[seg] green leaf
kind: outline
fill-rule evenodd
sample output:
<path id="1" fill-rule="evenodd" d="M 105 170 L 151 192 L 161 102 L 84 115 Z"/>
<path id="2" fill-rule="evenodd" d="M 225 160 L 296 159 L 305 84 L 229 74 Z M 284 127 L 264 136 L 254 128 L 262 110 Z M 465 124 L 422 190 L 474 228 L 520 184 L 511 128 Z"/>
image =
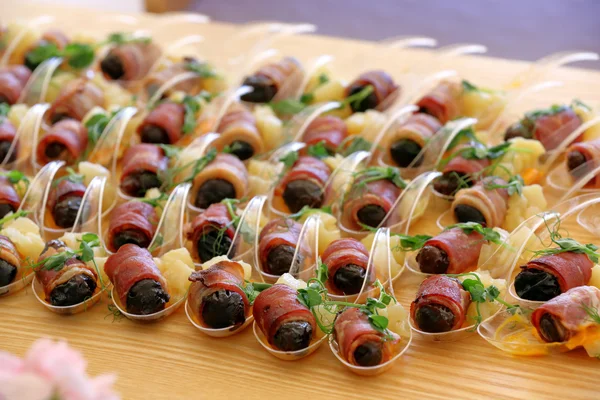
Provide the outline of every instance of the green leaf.
<path id="1" fill-rule="evenodd" d="M 477 91 L 479 90 L 476 86 L 469 82 L 465 80 L 463 80 L 462 83 L 463 90 L 467 91 Z"/>
<path id="2" fill-rule="evenodd" d="M 110 34 L 105 42 L 100 44 L 106 44 L 121 45 L 129 43 L 134 43 L 138 42 L 148 44 L 152 41 L 151 37 L 134 37 L 132 34 L 128 33 L 119 32 L 115 32 Z"/>
<path id="3" fill-rule="evenodd" d="M 562 238 L 559 232 L 560 228 L 560 219 L 558 219 L 553 229 L 550 229 L 546 221 L 546 226 L 550 234 L 550 240 L 558 247 L 554 248 L 550 248 L 539 250 L 534 252 L 534 256 L 537 257 L 547 256 L 567 252 L 586 254 L 593 263 L 599 263 L 600 255 L 597 251 L 599 247 L 593 244 L 583 244 L 571 238 Z"/>
<path id="4" fill-rule="evenodd" d="M 307 152 L 307 154 L 313 157 L 320 159 L 322 159 L 330 156 L 330 154 L 328 150 L 325 146 L 325 142 L 324 141 L 320 141 L 314 145 L 308 147 Z"/>
<path id="5" fill-rule="evenodd" d="M 107 115 L 103 113 L 99 113 L 94 115 L 86 121 L 85 125 L 87 129 L 88 133 L 88 138 L 92 144 L 96 144 L 109 123 L 112 116 Z"/>
<path id="6" fill-rule="evenodd" d="M 523 179 L 520 175 L 513 175 L 506 184 L 499 184 L 494 181 L 490 181 L 485 183 L 485 190 L 492 190 L 502 188 L 506 188 L 508 192 L 509 196 L 511 196 L 514 194 L 522 195 L 522 190 L 525 185 Z"/>
<path id="7" fill-rule="evenodd" d="M 38 65 L 51 58 L 56 57 L 61 57 L 62 55 L 60 51 L 55 44 L 49 43 L 50 44 L 41 45 L 36 47 L 32 50 L 27 53 L 26 58 L 28 63 L 34 65 Z"/>
<path id="8" fill-rule="evenodd" d="M 314 100 L 314 95 L 311 93 L 306 93 L 302 95 L 300 99 L 300 102 L 307 105 L 311 104 Z"/>
<path id="9" fill-rule="evenodd" d="M 191 61 L 185 64 L 185 68 L 189 71 L 196 73 L 199 77 L 204 78 L 214 78 L 218 76 L 210 65 L 205 63 L 200 63 L 196 61 Z"/>
<path id="10" fill-rule="evenodd" d="M 87 44 L 75 43 L 67 44 L 62 52 L 62 55 L 66 58 L 69 66 L 75 69 L 80 69 L 85 68 L 92 64 L 94 60 L 95 56 L 94 48 Z"/>
<path id="11" fill-rule="evenodd" d="M 480 280 L 470 279 L 465 279 L 462 283 L 463 288 L 470 293 L 472 301 L 481 303 L 486 301 L 485 290 L 484 286 Z"/>
<path id="12" fill-rule="evenodd" d="M 567 110 L 571 107 L 564 105 L 559 105 L 555 104 L 548 108 L 535 110 L 530 112 L 526 113 L 524 119 L 526 121 L 521 121 L 525 125 L 530 125 L 538 119 L 542 117 L 554 115 Z"/>
<path id="13" fill-rule="evenodd" d="M 91 243 L 99 241 L 99 238 L 97 234 L 93 233 L 87 233 L 83 234 L 81 239 L 82 241 L 87 243 Z"/>
<path id="14" fill-rule="evenodd" d="M 21 210 L 14 213 L 10 214 L 0 219 L 0 230 L 4 224 L 10 221 L 26 216 L 31 212 L 23 210 Z"/>
<path id="15" fill-rule="evenodd" d="M 447 227 L 445 230 L 449 230 L 454 228 L 458 228 L 462 230 L 465 234 L 469 235 L 473 232 L 477 232 L 481 234 L 485 240 L 500 245 L 504 244 L 500 233 L 491 228 L 484 227 L 480 224 L 475 222 L 467 222 L 465 223 L 458 223 Z"/>
<path id="16" fill-rule="evenodd" d="M 487 301 L 491 302 L 495 300 L 499 297 L 500 293 L 500 291 L 497 287 L 492 285 L 493 286 L 490 286 L 485 289 Z"/>
<path id="17" fill-rule="evenodd" d="M 10 171 L 0 171 L 0 176 L 4 176 L 8 179 L 11 184 L 15 185 L 19 183 L 20 181 L 24 181 L 27 184 L 29 184 L 29 180 L 25 175 L 25 174 L 20 171 L 16 170 L 12 170 Z"/>
<path id="18" fill-rule="evenodd" d="M 290 115 L 296 114 L 304 110 L 308 106 L 302 102 L 298 100 L 292 99 L 285 99 L 280 101 L 267 103 L 275 112 L 279 114 Z"/>
<path id="19" fill-rule="evenodd" d="M 327 74 L 325 73 L 321 73 L 318 77 L 318 86 L 320 86 L 324 84 L 329 82 L 330 80 Z"/>
<path id="20" fill-rule="evenodd" d="M 323 303 L 323 299 L 319 291 L 311 287 L 306 288 L 298 290 L 298 297 L 297 295 L 298 300 L 308 308 L 311 309 Z"/>
<path id="21" fill-rule="evenodd" d="M 405 252 L 414 251 L 421 249 L 428 240 L 432 238 L 431 236 L 427 235 L 417 235 L 413 236 L 393 233 L 392 235 L 400 238 L 399 248 L 395 249 L 397 251 L 401 251 Z"/>
<path id="22" fill-rule="evenodd" d="M 356 108 L 359 108 L 360 104 L 372 93 L 375 91 L 372 85 L 367 85 L 362 89 L 358 92 L 351 95 L 345 98 L 339 108 L 339 109 L 343 109 L 347 105 L 352 105 Z"/>
<path id="23" fill-rule="evenodd" d="M 359 151 L 371 151 L 372 143 L 360 136 L 350 136 L 342 142 L 336 151 L 337 153 L 341 153 L 343 156 L 347 156 Z M 347 144 L 349 140 L 349 146 Z"/>
<path id="24" fill-rule="evenodd" d="M 175 158 L 179 156 L 179 155 L 182 150 L 182 148 L 174 145 L 160 144 L 157 145 L 164 151 L 166 157 L 172 159 L 170 158 Z"/>
<path id="25" fill-rule="evenodd" d="M 7 103 L 0 103 L 0 117 L 7 117 L 10 111 L 11 106 Z"/>
<path id="26" fill-rule="evenodd" d="M 58 187 L 58 185 L 62 182 L 66 180 L 71 182 L 74 183 L 83 183 L 84 177 L 82 174 L 79 174 L 75 172 L 72 168 L 68 167 L 66 169 L 68 174 L 57 179 L 52 183 L 53 187 Z"/>
<path id="27" fill-rule="evenodd" d="M 186 95 L 183 100 L 182 103 L 185 109 L 184 120 L 182 131 L 185 134 L 192 132 L 196 129 L 197 121 L 196 115 L 200 110 L 201 107 L 198 99 L 192 96 Z"/>
<path id="28" fill-rule="evenodd" d="M 578 106 L 587 110 L 587 111 L 591 111 L 592 109 L 591 107 L 580 100 L 578 99 L 574 99 L 571 106 L 573 107 Z"/>
<path id="29" fill-rule="evenodd" d="M 369 167 L 355 174 L 355 178 L 358 182 L 359 185 L 366 185 L 367 183 L 386 179 L 391 181 L 393 183 L 398 187 L 404 189 L 406 186 L 406 182 L 402 178 L 400 174 L 400 170 L 396 168 L 392 167 Z"/>
<path id="30" fill-rule="evenodd" d="M 321 262 L 320 258 L 319 257 L 319 261 L 317 264 L 316 274 L 316 278 L 323 283 L 327 282 L 328 276 L 328 268 L 326 264 Z"/>
<path id="31" fill-rule="evenodd" d="M 462 130 L 455 136 L 450 144 L 449 143 L 448 149 L 452 149 L 462 142 L 475 142 L 480 143 L 476 137 L 473 127 L 469 127 Z M 450 129 L 447 125 L 441 128 L 444 129 Z"/>
<path id="32" fill-rule="evenodd" d="M 597 323 L 595 324 L 600 324 L 600 316 L 598 308 L 594 308 L 583 303 L 581 303 L 581 305 L 583 309 L 586 313 L 592 322 Z"/>
<path id="33" fill-rule="evenodd" d="M 383 316 L 373 314 L 368 316 L 369 320 L 369 321 L 374 328 L 380 331 L 384 331 L 388 328 L 389 322 L 388 318 Z"/>
<path id="34" fill-rule="evenodd" d="M 286 169 L 290 169 L 295 164 L 299 157 L 299 156 L 298 152 L 292 151 L 286 154 L 279 159 L 279 161 L 283 163 Z"/>

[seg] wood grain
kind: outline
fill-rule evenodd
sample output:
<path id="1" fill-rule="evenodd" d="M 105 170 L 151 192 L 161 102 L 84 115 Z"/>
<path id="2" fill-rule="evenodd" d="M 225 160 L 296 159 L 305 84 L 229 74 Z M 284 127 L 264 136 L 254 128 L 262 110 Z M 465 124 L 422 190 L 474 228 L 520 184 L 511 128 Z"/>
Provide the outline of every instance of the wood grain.
<path id="1" fill-rule="evenodd" d="M 65 317 L 53 314 L 36 302 L 29 288 L 13 296 L 0 299 L 0 349 L 22 355 L 35 340 L 44 336 L 67 339 L 71 345 L 82 351 L 89 362 L 91 374 L 114 372 L 118 374 L 117 389 L 125 399 L 241 398 L 248 399 L 283 398 L 371 399 L 428 398 L 435 399 L 460 398 L 531 399 L 598 398 L 599 364 L 580 350 L 558 356 L 541 358 L 522 358 L 510 356 L 489 345 L 476 334 L 462 341 L 450 343 L 433 343 L 416 336 L 411 347 L 386 375 L 369 378 L 359 377 L 346 370 L 335 358 L 326 343 L 312 356 L 296 362 L 285 362 L 269 356 L 255 339 L 250 329 L 228 339 L 214 339 L 203 335 L 189 323 L 182 308 L 159 324 L 141 325 L 127 320 L 113 321 L 105 299 L 83 314 Z M 527 107 L 578 98 L 600 105 L 600 72 L 565 69 L 553 74 L 552 78 L 564 80 L 565 85 L 540 94 L 528 102 Z M 490 87 L 499 87 L 520 71 L 527 67 L 526 63 L 480 57 L 462 57 L 451 62 L 462 76 Z M 315 36 L 286 41 L 285 50 L 306 61 L 321 52 L 337 55 L 357 54 L 370 48 L 372 44 Z M 55 24 L 72 31 L 89 30 L 89 12 L 42 6 L 34 7 L 20 2 L 3 11 L 4 21 L 52 12 L 64 22 Z M 199 32 L 216 41 L 229 36 L 237 28 L 227 25 L 215 24 L 199 27 L 180 25 L 169 35 Z M 409 51 L 402 54 L 389 54 L 381 60 L 381 67 L 394 73 L 395 66 L 411 62 L 427 62 L 433 59 L 427 51 Z M 416 282 L 405 272 L 395 289 L 406 306 L 416 290 Z M 347 63 L 338 73 L 350 77 L 359 66 Z M 142 24 L 152 24 L 153 18 L 143 15 Z"/>

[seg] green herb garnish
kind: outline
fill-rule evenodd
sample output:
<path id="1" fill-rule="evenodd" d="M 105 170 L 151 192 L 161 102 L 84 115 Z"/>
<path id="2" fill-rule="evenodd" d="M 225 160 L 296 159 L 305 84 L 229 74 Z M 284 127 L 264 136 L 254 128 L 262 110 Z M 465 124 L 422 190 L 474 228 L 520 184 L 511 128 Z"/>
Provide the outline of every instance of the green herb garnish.
<path id="1" fill-rule="evenodd" d="M 359 151 L 370 151 L 372 146 L 371 142 L 367 141 L 367 140 L 360 136 L 351 136 L 343 140 L 336 150 L 336 153 L 339 153 L 346 157 L 347 156 Z"/>
<path id="2" fill-rule="evenodd" d="M 255 282 L 245 281 L 244 286 L 238 286 L 243 290 L 246 295 L 248 299 L 250 304 L 253 304 L 257 296 L 263 291 L 271 287 L 273 284 Z"/>
<path id="3" fill-rule="evenodd" d="M 94 253 L 93 248 L 100 246 L 100 240 L 97 234 L 87 233 L 81 236 L 79 249 L 76 250 L 68 249 L 62 252 L 57 253 L 39 262 L 32 265 L 32 268 L 37 269 L 60 271 L 63 268 L 66 261 L 72 258 L 76 258 L 84 262 L 94 261 Z M 102 280 L 101 276 L 98 271 L 98 277 Z"/>
<path id="4" fill-rule="evenodd" d="M 331 206 L 324 206 L 321 208 L 312 208 L 306 205 L 301 208 L 301 210 L 295 213 L 288 215 L 288 218 L 293 219 L 297 221 L 304 217 L 306 215 L 315 212 L 319 211 L 324 212 L 328 214 L 332 214 L 332 211 Z"/>
<path id="5" fill-rule="evenodd" d="M 67 175 L 61 177 L 57 179 L 53 182 L 53 187 L 57 187 L 64 181 L 69 181 L 73 183 L 83 183 L 84 178 L 84 174 L 79 174 L 74 170 L 70 167 L 66 167 Z"/>
<path id="6" fill-rule="evenodd" d="M 185 110 L 184 119 L 184 123 L 181 131 L 185 134 L 192 132 L 196 129 L 197 121 L 196 114 L 200 111 L 201 107 L 200 103 L 196 97 L 187 95 L 183 98 L 182 104 Z"/>
<path id="7" fill-rule="evenodd" d="M 523 188 L 525 184 L 524 183 L 523 178 L 519 175 L 513 175 L 506 184 L 500 184 L 493 181 L 493 180 L 485 183 L 484 186 L 486 190 L 492 190 L 502 188 L 506 188 L 509 196 L 511 196 L 514 194 L 522 195 Z"/>
<path id="8" fill-rule="evenodd" d="M 339 109 L 342 109 L 349 105 L 353 106 L 354 109 L 359 109 L 360 105 L 368 96 L 374 92 L 374 88 L 372 85 L 368 85 L 364 87 L 359 91 L 345 98 L 341 103 Z"/>
<path id="9" fill-rule="evenodd" d="M 162 203 L 167 201 L 169 197 L 169 195 L 161 192 L 159 196 L 154 198 L 144 198 L 139 200 L 139 201 L 150 205 L 155 208 L 163 208 L 163 204 Z"/>
<path id="10" fill-rule="evenodd" d="M 30 182 L 28 178 L 25 175 L 25 174 L 20 171 L 16 170 L 12 170 L 10 171 L 0 171 L 0 176 L 3 176 L 7 178 L 11 184 L 15 185 L 22 181 L 28 186 Z"/>
<path id="11" fill-rule="evenodd" d="M 279 159 L 279 161 L 283 163 L 285 168 L 285 169 L 289 169 L 293 167 L 293 166 L 298 160 L 299 156 L 298 152 L 294 151 L 290 151 Z"/>
<path id="12" fill-rule="evenodd" d="M 164 172 L 164 176 L 162 188 L 162 191 L 167 191 L 173 187 L 180 183 L 191 182 L 197 174 L 201 172 L 206 166 L 216 158 L 217 152 L 215 148 L 211 148 L 205 155 L 182 166 L 168 169 Z M 178 174 L 191 167 L 192 171 L 187 176 L 177 183 L 174 181 Z"/>
<path id="13" fill-rule="evenodd" d="M 367 183 L 382 180 L 389 180 L 393 183 L 398 187 L 404 189 L 407 185 L 405 181 L 401 177 L 399 169 L 392 167 L 370 167 L 365 169 L 354 174 L 354 176 L 357 181 L 359 185 L 366 185 Z"/>
<path id="14" fill-rule="evenodd" d="M 307 154 L 313 157 L 320 159 L 322 159 L 330 156 L 330 154 L 328 150 L 325 145 L 325 141 L 321 141 L 307 148 Z"/>
<path id="15" fill-rule="evenodd" d="M 534 251 L 534 257 L 539 257 L 553 255 L 568 252 L 583 254 L 587 255 L 593 263 L 599 263 L 600 255 L 597 251 L 599 247 L 593 244 L 582 244 L 571 238 L 563 238 L 559 232 L 561 222 L 559 218 L 551 230 L 545 218 L 544 219 L 545 225 L 549 232 L 551 242 L 558 247 L 550 248 Z"/>
<path id="16" fill-rule="evenodd" d="M 400 238 L 399 245 L 392 250 L 396 251 L 400 251 L 404 252 L 415 251 L 421 249 L 428 240 L 432 238 L 431 236 L 427 235 L 417 235 L 413 236 L 393 233 L 392 235 Z"/>
<path id="17" fill-rule="evenodd" d="M 182 150 L 183 149 L 174 145 L 162 144 L 158 144 L 158 145 L 164 152 L 166 157 L 169 158 L 174 158 L 178 157 Z"/>
<path id="18" fill-rule="evenodd" d="M 11 106 L 7 103 L 3 103 L 0 103 L 0 117 L 4 117 L 3 118 L 7 117 L 10 111 Z"/>
<path id="19" fill-rule="evenodd" d="M 186 63 L 185 67 L 188 71 L 193 72 L 202 78 L 215 78 L 218 76 L 209 64 L 192 61 Z"/>
<path id="20" fill-rule="evenodd" d="M 58 49 L 55 44 L 47 44 L 36 47 L 28 53 L 26 57 L 28 62 L 33 65 L 38 65 L 47 60 L 54 57 L 61 57 L 65 59 L 70 67 L 76 69 L 81 69 L 86 68 L 91 65 L 95 57 L 94 47 L 88 44 L 76 43 L 70 43 L 62 50 Z"/>
<path id="21" fill-rule="evenodd" d="M 455 228 L 461 229 L 464 233 L 468 235 L 474 232 L 476 232 L 482 235 L 484 240 L 500 245 L 505 244 L 499 232 L 496 231 L 492 228 L 484 227 L 480 224 L 475 222 L 466 222 L 464 223 L 458 223 L 447 227 L 445 230 L 449 230 Z"/>
<path id="22" fill-rule="evenodd" d="M 12 213 L 0 219 L 0 229 L 2 228 L 4 224 L 13 220 L 23 217 L 27 216 L 30 212 L 30 211 L 21 210 L 14 213 Z"/>
<path id="23" fill-rule="evenodd" d="M 272 102 L 266 104 L 271 107 L 276 114 L 291 115 L 296 114 L 304 110 L 308 106 L 301 101 L 294 99 L 285 99 L 280 101 Z"/>
<path id="24" fill-rule="evenodd" d="M 151 37 L 136 37 L 129 33 L 120 32 L 116 32 L 110 34 L 105 41 L 100 43 L 100 45 L 106 44 L 121 45 L 132 43 L 142 43 L 147 44 L 151 43 L 152 39 Z"/>

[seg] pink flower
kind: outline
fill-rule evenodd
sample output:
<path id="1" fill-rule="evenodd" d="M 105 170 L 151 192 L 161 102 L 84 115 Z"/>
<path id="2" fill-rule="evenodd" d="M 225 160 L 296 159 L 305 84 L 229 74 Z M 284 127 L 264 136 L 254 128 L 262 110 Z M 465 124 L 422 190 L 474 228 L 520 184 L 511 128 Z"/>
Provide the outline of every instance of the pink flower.
<path id="1" fill-rule="evenodd" d="M 120 397 L 112 391 L 112 386 L 115 380 L 115 375 L 105 375 L 94 378 L 90 378 L 86 373 L 87 364 L 80 353 L 69 347 L 65 341 L 55 342 L 49 339 L 40 339 L 34 343 L 23 360 L 9 354 L 0 352 L 0 399 L 44 400 L 52 397 L 64 400 L 116 400 Z"/>

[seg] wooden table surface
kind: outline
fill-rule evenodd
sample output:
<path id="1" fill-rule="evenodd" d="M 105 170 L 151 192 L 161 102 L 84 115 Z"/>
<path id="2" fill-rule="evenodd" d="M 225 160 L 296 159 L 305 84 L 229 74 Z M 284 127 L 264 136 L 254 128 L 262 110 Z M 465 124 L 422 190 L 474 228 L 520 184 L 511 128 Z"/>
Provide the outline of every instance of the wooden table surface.
<path id="1" fill-rule="evenodd" d="M 226 339 L 215 339 L 203 335 L 189 323 L 182 308 L 170 317 L 156 324 L 142 325 L 126 320 L 114 321 L 104 302 L 81 314 L 66 317 L 53 314 L 37 303 L 30 288 L 10 297 L 0 299 L 0 349 L 22 355 L 36 339 L 45 336 L 67 339 L 71 345 L 82 351 L 89 363 L 89 371 L 94 374 L 116 371 L 118 378 L 116 387 L 125 399 L 234 398 L 238 399 L 295 398 L 347 399 L 452 398 L 590 399 L 599 397 L 600 365 L 580 350 L 557 356 L 541 358 L 514 357 L 497 350 L 475 334 L 465 340 L 449 343 L 432 343 L 416 336 L 408 352 L 386 374 L 375 377 L 359 377 L 346 370 L 331 353 L 326 343 L 315 354 L 296 362 L 281 361 L 268 354 L 255 339 L 251 329 Z M 600 106 L 600 72 L 564 68 L 551 77 L 563 80 L 565 85 L 540 94 L 528 102 L 527 106 L 546 104 L 578 98 Z M 465 77 L 489 87 L 498 87 L 526 67 L 526 63 L 480 57 L 472 58 L 453 59 L 452 65 Z M 11 2 L 2 13 L 4 21 L 51 13 L 58 17 L 56 26 L 67 27 L 68 31 L 90 30 L 91 18 L 97 20 L 98 14 Z M 338 55 L 355 53 L 371 47 L 368 43 L 313 36 L 289 40 L 289 51 L 305 61 L 323 52 Z M 217 24 L 198 27 L 182 24 L 167 34 L 201 33 L 217 42 L 235 30 L 233 26 Z M 394 73 L 394 64 L 419 60 L 431 60 L 431 54 L 423 50 L 386 55 L 381 67 Z M 406 306 L 417 288 L 406 271 L 396 286 L 397 293 Z M 348 76 L 355 72 L 349 63 L 341 73 Z M 155 23 L 149 17 L 143 17 L 142 25 Z"/>

